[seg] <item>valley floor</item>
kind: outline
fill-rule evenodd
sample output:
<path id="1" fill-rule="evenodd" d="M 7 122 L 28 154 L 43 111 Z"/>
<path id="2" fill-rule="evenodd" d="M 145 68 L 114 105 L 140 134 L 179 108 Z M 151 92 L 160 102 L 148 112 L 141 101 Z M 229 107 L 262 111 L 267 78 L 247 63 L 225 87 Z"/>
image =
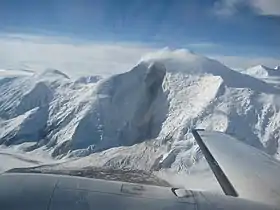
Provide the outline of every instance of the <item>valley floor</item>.
<path id="1" fill-rule="evenodd" d="M 215 179 L 214 175 L 209 171 L 189 174 L 172 172 L 167 170 L 158 172 L 144 172 L 140 173 L 136 171 L 126 171 L 92 167 L 90 166 L 81 168 L 77 167 L 70 169 L 65 169 L 61 163 L 70 162 L 78 158 L 72 159 L 56 160 L 49 157 L 35 154 L 33 153 L 30 154 L 21 152 L 15 148 L 8 148 L 0 147 L 0 174 L 10 170 L 17 172 L 24 172 L 47 173 L 64 174 L 88 177 L 111 180 L 115 180 L 146 184 L 177 187 L 181 187 L 194 190 L 210 191 L 218 193 L 222 193 L 221 189 Z M 59 165 L 62 165 L 61 169 Z"/>

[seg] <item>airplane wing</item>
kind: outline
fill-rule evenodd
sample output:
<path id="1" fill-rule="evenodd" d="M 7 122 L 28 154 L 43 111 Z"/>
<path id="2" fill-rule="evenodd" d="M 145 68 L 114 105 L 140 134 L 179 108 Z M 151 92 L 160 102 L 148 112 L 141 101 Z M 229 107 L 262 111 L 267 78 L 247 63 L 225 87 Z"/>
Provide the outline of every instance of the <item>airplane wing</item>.
<path id="1" fill-rule="evenodd" d="M 201 130 L 193 130 L 192 132 L 199 146 L 216 177 L 226 195 L 243 198 L 264 203 L 280 206 L 280 163 L 272 157 L 265 153 L 230 136 L 219 132 L 209 132 Z"/>
<path id="2" fill-rule="evenodd" d="M 0 209 L 7 210 L 37 210 L 41 209 L 50 210 L 60 210 L 64 209 L 71 210 L 93 210 L 97 209 L 104 210 L 122 210 L 126 209 L 141 210 L 214 210 L 221 209 L 234 210 L 238 209 L 247 210 L 268 210 L 277 209 L 275 206 L 219 194 L 213 194 L 209 192 L 198 192 L 189 190 L 166 187 L 155 186 L 122 182 L 79 177 L 66 175 L 54 174 L 32 173 L 17 173 L 9 172 L 0 175 Z"/>
<path id="3" fill-rule="evenodd" d="M 34 168 L 16 169 L 8 171 L 0 175 L 0 210 L 17 210 L 21 209 L 36 210 L 40 209 L 51 210 L 59 210 L 63 209 L 74 210 L 91 210 L 95 209 L 106 210 L 114 209 L 119 210 L 127 209 L 140 210 L 214 210 L 221 209 L 234 210 L 238 209 L 265 210 L 279 209 L 277 203 L 279 198 L 277 192 L 279 184 L 275 177 L 280 174 L 277 162 L 263 153 L 253 148 L 251 148 L 232 138 L 219 133 L 212 133 L 193 131 L 194 135 L 223 189 L 226 195 L 208 192 L 204 192 L 160 186 L 149 185 L 141 183 L 132 183 L 137 176 L 132 174 L 133 179 L 108 180 L 104 177 L 110 175 L 99 170 L 100 175 L 95 178 L 88 178 L 76 176 L 74 172 L 66 175 L 62 173 L 47 174 L 42 171 L 34 171 Z M 93 174 L 98 172 L 79 169 L 81 173 L 88 173 Z M 260 169 L 267 170 L 264 174 Z M 115 171 L 114 177 L 118 176 Z M 123 176 L 129 175 L 124 173 Z M 275 185 L 271 184 L 275 181 Z"/>

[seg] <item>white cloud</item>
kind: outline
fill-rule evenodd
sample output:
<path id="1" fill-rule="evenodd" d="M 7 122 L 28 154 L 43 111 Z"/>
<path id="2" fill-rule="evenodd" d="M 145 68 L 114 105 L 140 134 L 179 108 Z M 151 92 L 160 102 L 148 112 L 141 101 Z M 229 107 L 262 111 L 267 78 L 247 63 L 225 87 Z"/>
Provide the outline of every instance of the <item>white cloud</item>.
<path id="1" fill-rule="evenodd" d="M 235 14 L 237 12 L 237 8 L 238 4 L 242 3 L 242 0 L 222 0 L 215 2 L 214 7 L 214 11 L 217 15 L 228 16 Z"/>
<path id="2" fill-rule="evenodd" d="M 251 4 L 257 9 L 258 9 L 259 13 L 263 15 L 280 15 L 280 0 L 251 0 Z"/>
<path id="3" fill-rule="evenodd" d="M 240 0 L 218 0 L 214 5 L 214 10 L 216 14 L 220 15 L 224 15 L 226 16 L 235 14 L 238 10 L 238 6 L 242 5 L 246 5 L 254 9 L 254 10 L 257 14 L 264 15 L 276 15 L 276 16 L 280 15 L 280 0 L 246 0 L 248 1 Z"/>
<path id="4" fill-rule="evenodd" d="M 156 49 L 139 44 L 119 43 L 112 44 L 108 43 L 78 43 L 68 38 L 56 37 L 47 37 L 20 35 L 2 35 L 0 38 L 0 69 L 30 69 L 36 71 L 40 71 L 49 68 L 55 68 L 67 73 L 71 76 L 77 77 L 82 75 L 105 74 L 120 73 L 128 70 L 137 63 L 141 56 L 149 52 L 155 51 Z"/>

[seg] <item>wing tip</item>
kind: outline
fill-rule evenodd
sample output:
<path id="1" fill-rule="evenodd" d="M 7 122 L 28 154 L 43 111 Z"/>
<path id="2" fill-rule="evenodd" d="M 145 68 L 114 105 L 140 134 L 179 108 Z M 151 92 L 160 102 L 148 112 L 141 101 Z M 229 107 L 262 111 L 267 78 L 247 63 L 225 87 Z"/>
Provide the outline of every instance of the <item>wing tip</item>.
<path id="1" fill-rule="evenodd" d="M 225 194 L 226 195 L 236 197 L 238 197 L 238 194 L 229 180 L 211 153 L 205 144 L 198 132 L 199 131 L 206 131 L 203 129 L 192 129 L 192 133 L 195 139 L 199 146 L 199 147 L 207 161 L 209 165 L 217 180 Z"/>

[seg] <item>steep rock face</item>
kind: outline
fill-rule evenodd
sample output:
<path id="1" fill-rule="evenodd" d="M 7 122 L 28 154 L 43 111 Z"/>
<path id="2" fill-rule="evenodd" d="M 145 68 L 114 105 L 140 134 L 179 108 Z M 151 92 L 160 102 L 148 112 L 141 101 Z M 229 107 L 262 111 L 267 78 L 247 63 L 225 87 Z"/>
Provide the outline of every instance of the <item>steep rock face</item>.
<path id="1" fill-rule="evenodd" d="M 0 105 L 0 117 L 7 119 L 23 114 L 28 111 L 36 107 L 49 106 L 49 105 L 53 99 L 56 90 L 59 85 L 65 84 L 68 79 L 66 75 L 62 73 L 57 70 L 47 70 L 43 72 L 29 76 L 23 77 L 6 78 L 0 79 L 0 88 L 1 92 Z"/>
<path id="2" fill-rule="evenodd" d="M 151 138 L 156 138 L 161 129 L 161 125 L 168 110 L 164 110 L 165 113 L 156 113 L 157 100 L 166 100 L 161 86 L 165 75 L 165 68 L 156 64 L 148 65 L 144 64 L 140 64 L 129 72 L 111 77 L 99 83 L 96 88 L 95 92 L 95 96 L 85 114 L 79 121 L 71 137 L 71 141 L 62 145 L 58 150 L 62 147 L 67 147 L 73 149 L 81 149 L 89 147 L 94 151 L 100 151 L 114 146 L 131 145 L 138 143 Z"/>
<path id="3" fill-rule="evenodd" d="M 51 101 L 52 101 L 53 97 L 53 93 L 51 89 L 44 83 L 42 82 L 38 82 L 34 87 L 34 88 L 30 90 L 31 91 L 24 95 L 23 96 L 20 102 L 16 108 L 15 106 L 15 111 L 16 115 L 20 115 L 23 114 L 28 111 L 37 107 L 41 107 L 48 106 Z"/>
<path id="4" fill-rule="evenodd" d="M 37 141 L 41 139 L 42 138 L 42 134 L 46 126 L 46 124 L 48 117 L 48 106 L 44 106 L 40 107 L 37 107 L 28 111 L 23 114 L 9 120 L 0 123 L 0 126 L 5 128 L 6 129 L 2 129 L 2 131 L 0 135 L 0 143 L 5 145 L 8 146 L 14 144 L 19 144 L 25 142 L 32 141 L 36 140 Z"/>

